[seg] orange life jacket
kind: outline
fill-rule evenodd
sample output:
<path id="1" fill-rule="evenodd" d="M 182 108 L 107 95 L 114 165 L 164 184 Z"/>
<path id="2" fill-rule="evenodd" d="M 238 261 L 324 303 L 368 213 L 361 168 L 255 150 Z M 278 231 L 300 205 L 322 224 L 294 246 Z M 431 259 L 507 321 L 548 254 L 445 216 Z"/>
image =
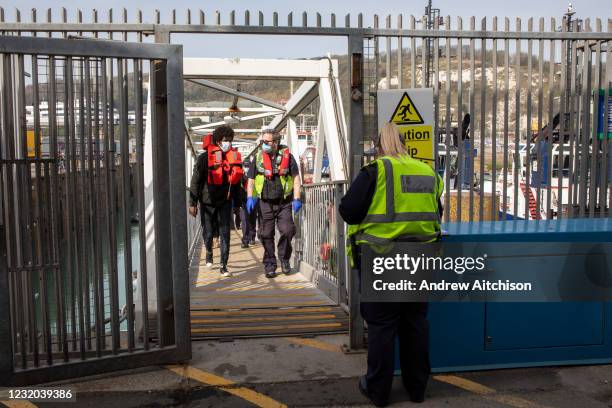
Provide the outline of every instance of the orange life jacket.
<path id="1" fill-rule="evenodd" d="M 207 150 L 210 145 L 212 145 L 212 133 L 210 133 L 202 137 L 202 150 Z"/>
<path id="2" fill-rule="evenodd" d="M 290 162 L 290 152 L 288 148 L 284 148 L 280 151 L 281 159 L 280 163 L 278 166 L 278 175 L 285 177 L 289 172 Z M 262 156 L 263 162 L 264 172 L 264 176 L 269 179 L 272 179 L 273 175 L 275 174 L 270 157 L 267 153 L 263 152 Z"/>
<path id="3" fill-rule="evenodd" d="M 242 167 L 242 161 L 240 153 L 235 148 L 231 148 L 225 155 L 225 159 L 223 159 L 223 153 L 220 147 L 215 145 L 210 145 L 207 150 L 208 152 L 208 185 L 222 185 L 223 181 L 224 173 L 227 174 L 227 179 L 230 185 L 234 185 L 240 183 L 244 174 Z"/>

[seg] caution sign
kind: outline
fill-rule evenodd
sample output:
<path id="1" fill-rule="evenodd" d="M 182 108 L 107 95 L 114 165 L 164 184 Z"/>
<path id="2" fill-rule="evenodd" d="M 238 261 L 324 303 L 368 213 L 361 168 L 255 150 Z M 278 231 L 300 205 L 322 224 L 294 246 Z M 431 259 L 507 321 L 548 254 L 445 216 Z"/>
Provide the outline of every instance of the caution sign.
<path id="1" fill-rule="evenodd" d="M 403 139 L 410 156 L 426 163 L 434 169 L 434 148 L 435 138 L 433 132 L 434 125 L 433 104 L 433 88 L 419 88 L 413 89 L 379 90 L 377 94 L 378 106 L 378 121 L 379 133 L 385 123 L 391 122 L 396 124 Z"/>
<path id="2" fill-rule="evenodd" d="M 415 106 L 407 92 L 404 93 L 399 103 L 395 109 L 393 115 L 389 120 L 397 125 L 411 125 L 422 124 L 424 123 L 423 119 L 416 106 Z"/>

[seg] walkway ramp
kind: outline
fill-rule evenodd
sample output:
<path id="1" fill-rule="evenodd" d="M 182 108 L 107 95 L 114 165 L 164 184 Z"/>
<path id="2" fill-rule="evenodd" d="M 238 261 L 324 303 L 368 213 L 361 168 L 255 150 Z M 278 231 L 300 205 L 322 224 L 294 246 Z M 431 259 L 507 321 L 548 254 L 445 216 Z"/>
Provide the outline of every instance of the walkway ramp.
<path id="1" fill-rule="evenodd" d="M 279 274 L 273 279 L 265 278 L 262 261 L 263 249 L 260 243 L 243 250 L 240 246 L 240 233 L 232 231 L 230 258 L 228 269 L 234 276 L 224 278 L 219 272 L 219 247 L 213 249 L 215 263 L 210 268 L 205 266 L 205 253 L 201 238 L 190 268 L 191 290 L 191 311 L 192 339 L 199 339 L 300 335 L 330 333 L 343 333 L 348 331 L 348 317 L 344 311 L 318 289 L 315 284 L 296 271 L 289 275 Z"/>

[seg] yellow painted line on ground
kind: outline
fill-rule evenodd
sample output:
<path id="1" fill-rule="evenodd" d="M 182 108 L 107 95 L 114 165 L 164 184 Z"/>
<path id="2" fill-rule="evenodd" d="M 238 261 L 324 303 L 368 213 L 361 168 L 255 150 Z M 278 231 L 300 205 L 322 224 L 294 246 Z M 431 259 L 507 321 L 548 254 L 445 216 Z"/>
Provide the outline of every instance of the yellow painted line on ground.
<path id="1" fill-rule="evenodd" d="M 444 382 L 477 394 L 484 395 L 494 394 L 496 390 L 491 388 L 467 379 L 458 376 L 450 375 L 437 375 L 432 378 L 438 381 Z"/>
<path id="2" fill-rule="evenodd" d="M 272 288 L 265 286 L 249 286 L 247 287 L 240 287 L 236 288 L 230 287 L 225 287 L 215 288 L 215 292 L 227 293 L 227 292 L 231 293 L 236 292 L 259 292 L 268 291 Z M 290 286 L 283 286 L 280 290 L 299 290 L 312 289 L 315 287 L 308 285 L 292 285 Z M 201 293 L 205 293 L 209 291 L 201 291 Z M 279 289 L 279 288 L 275 286 L 275 289 Z"/>
<path id="3" fill-rule="evenodd" d="M 228 323 L 261 322 L 271 321 L 288 320 L 299 320 L 322 319 L 332 319 L 336 317 L 334 314 L 324 314 L 322 315 L 296 316 L 281 316 L 259 317 L 232 318 L 226 319 L 192 319 L 191 322 L 193 324 L 204 324 L 217 323 L 221 324 Z"/>
<path id="4" fill-rule="evenodd" d="M 183 377 L 192 379 L 201 383 L 213 386 L 247 401 L 259 407 L 266 408 L 286 408 L 286 405 L 265 395 L 248 388 L 239 386 L 232 381 L 203 371 L 188 365 L 183 366 L 175 365 L 173 366 L 166 366 L 167 369 Z"/>
<path id="5" fill-rule="evenodd" d="M 288 337 L 290 338 L 284 338 L 288 341 L 292 343 L 314 348 L 319 349 L 324 351 L 335 352 L 342 352 L 341 348 L 337 345 L 317 340 L 304 338 Z"/>
<path id="6" fill-rule="evenodd" d="M 2 400 L 4 401 L 0 401 L 0 404 L 2 404 L 10 408 L 35 408 L 38 406 L 28 401 L 20 400 Z"/>
<path id="7" fill-rule="evenodd" d="M 208 328 L 192 328 L 191 333 L 205 333 L 224 332 L 247 331 L 257 331 L 280 330 L 297 329 L 318 328 L 324 328 L 341 327 L 343 323 L 322 323 L 320 324 L 312 324 L 280 325 L 256 326 L 225 327 L 225 328 L 220 327 Z"/>
<path id="8" fill-rule="evenodd" d="M 247 308 L 264 307 L 289 307 L 312 306 L 322 306 L 330 304 L 325 301 L 304 301 L 297 303 L 258 303 L 236 304 L 223 305 L 217 304 L 205 304 L 201 305 L 197 304 L 196 306 L 203 309 L 207 308 L 212 309 L 217 309 L 221 307 L 226 308 L 243 309 Z M 205 299 L 204 297 L 201 299 Z"/>
<path id="9" fill-rule="evenodd" d="M 257 294 L 242 295 L 242 294 L 235 295 L 227 294 L 219 295 L 212 293 L 208 293 L 206 294 L 196 292 L 192 294 L 202 295 L 204 296 L 193 296 L 196 298 L 200 297 L 204 297 L 208 299 L 238 299 L 261 298 L 274 298 L 297 297 L 310 297 L 317 296 L 320 294 L 315 292 L 303 293 L 279 293 Z"/>
<path id="10" fill-rule="evenodd" d="M 435 375 L 433 379 L 450 384 L 457 387 L 482 396 L 486 399 L 516 408 L 547 408 L 546 406 L 536 403 L 530 401 L 520 397 L 499 393 L 494 389 L 462 377 L 451 375 Z"/>
<path id="11" fill-rule="evenodd" d="M 235 310 L 219 311 L 191 310 L 191 316 L 225 316 L 238 315 L 259 314 L 263 313 L 270 314 L 300 313 L 308 313 L 329 312 L 333 309 L 330 307 L 311 307 L 307 308 L 285 309 L 275 309 L 262 311 L 260 310 Z"/>
<path id="12" fill-rule="evenodd" d="M 274 280 L 272 283 L 268 278 L 264 279 L 259 279 L 255 281 L 246 281 L 243 279 L 248 279 L 247 277 L 235 276 L 230 277 L 206 278 L 199 279 L 194 283 L 202 284 L 219 283 L 227 281 L 227 280 L 243 282 L 251 284 L 266 284 L 272 286 L 280 284 L 313 284 L 309 282 L 302 280 Z"/>

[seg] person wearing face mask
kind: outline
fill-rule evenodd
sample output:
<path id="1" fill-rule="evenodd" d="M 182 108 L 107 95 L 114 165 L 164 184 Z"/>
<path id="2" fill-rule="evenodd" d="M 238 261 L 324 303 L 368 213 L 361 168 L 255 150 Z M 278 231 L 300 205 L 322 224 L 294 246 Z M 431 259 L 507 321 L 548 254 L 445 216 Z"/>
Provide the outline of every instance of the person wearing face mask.
<path id="1" fill-rule="evenodd" d="M 241 154 L 231 146 L 235 133 L 230 126 L 224 125 L 215 129 L 212 136 L 212 142 L 198 158 L 195 165 L 190 185 L 190 214 L 195 217 L 198 213 L 198 202 L 200 205 L 200 209 L 206 253 L 206 266 L 211 267 L 213 263 L 213 235 L 215 223 L 220 237 L 220 273 L 224 276 L 232 276 L 227 267 L 230 244 L 230 229 L 234 203 L 240 200 L 239 191 L 243 175 Z"/>
<path id="2" fill-rule="evenodd" d="M 283 274 L 291 274 L 290 260 L 292 249 L 291 241 L 296 232 L 292 211 L 296 213 L 301 209 L 302 205 L 300 198 L 301 191 L 301 180 L 297 163 L 295 159 L 286 146 L 280 145 L 280 135 L 272 130 L 263 130 L 261 142 L 261 149 L 257 154 L 248 174 L 247 199 L 247 212 L 252 213 L 259 202 L 260 219 L 259 230 L 259 236 L 264 248 L 264 256 L 263 261 L 266 278 L 272 278 L 276 277 L 277 259 L 275 253 L 275 231 L 278 226 L 280 237 L 278 244 L 278 256 Z"/>
<path id="3" fill-rule="evenodd" d="M 442 205 L 440 199 L 443 189 L 443 181 L 429 165 L 410 157 L 397 127 L 391 122 L 383 126 L 376 146 L 378 158 L 360 170 L 339 205 L 339 213 L 348 225 L 348 234 L 351 244 L 348 249 L 351 263 L 355 269 L 360 270 L 360 253 L 362 245 L 383 245 L 397 241 L 430 243 L 438 240 L 441 234 Z M 360 302 L 360 313 L 368 325 L 368 343 L 367 372 L 358 383 L 359 390 L 376 406 L 384 406 L 388 403 L 395 367 L 395 338 L 399 339 L 400 362 L 402 381 L 412 402 L 423 402 L 430 372 L 427 312 L 429 304 L 422 302 Z"/>

